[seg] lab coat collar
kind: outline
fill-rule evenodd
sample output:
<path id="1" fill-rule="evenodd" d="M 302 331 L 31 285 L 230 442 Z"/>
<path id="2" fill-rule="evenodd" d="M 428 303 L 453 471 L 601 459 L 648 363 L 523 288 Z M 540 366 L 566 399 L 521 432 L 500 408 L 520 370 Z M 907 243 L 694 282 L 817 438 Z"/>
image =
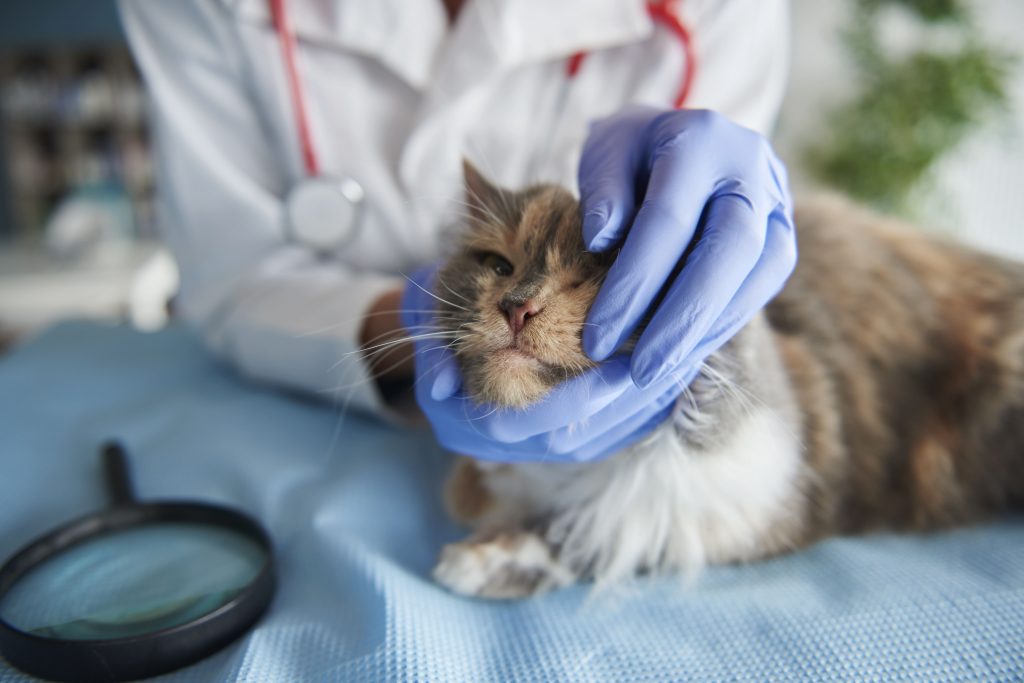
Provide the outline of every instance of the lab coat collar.
<path id="1" fill-rule="evenodd" d="M 637 41 L 649 35 L 653 28 L 644 0 L 467 0 L 476 5 L 489 35 L 495 43 L 495 50 L 503 66 L 512 66 L 570 56 L 579 52 L 587 52 Z"/>
<path id="2" fill-rule="evenodd" d="M 458 21 L 476 22 L 481 33 L 477 40 L 489 42 L 487 56 L 496 60 L 496 66 L 505 68 L 638 41 L 653 31 L 644 0 L 467 0 Z M 375 58 L 417 89 L 425 90 L 433 79 L 437 62 L 448 34 L 447 17 L 441 0 L 292 0 L 287 7 L 298 40 L 363 54 Z M 268 0 L 222 0 L 241 20 L 270 25 Z"/>

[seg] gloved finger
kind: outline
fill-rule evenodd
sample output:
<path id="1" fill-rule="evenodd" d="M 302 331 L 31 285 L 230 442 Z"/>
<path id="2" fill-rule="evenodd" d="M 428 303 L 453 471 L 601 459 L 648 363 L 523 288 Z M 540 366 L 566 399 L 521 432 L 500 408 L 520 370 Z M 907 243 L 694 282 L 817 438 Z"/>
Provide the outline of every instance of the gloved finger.
<path id="1" fill-rule="evenodd" d="M 618 423 L 604 435 L 603 439 L 590 441 L 569 452 L 552 456 L 547 459 L 568 462 L 588 462 L 602 459 L 642 440 L 669 417 L 678 397 L 674 394 L 665 394 L 647 406 L 647 410 L 641 411 Z"/>
<path id="2" fill-rule="evenodd" d="M 603 458 L 645 437 L 650 431 L 667 418 L 683 386 L 691 381 L 692 376 L 670 387 L 660 395 L 650 398 L 624 418 L 618 414 L 619 404 L 611 405 L 594 418 L 594 423 L 609 424 L 608 428 L 589 439 L 584 438 L 575 444 L 554 442 L 549 434 L 540 434 L 519 442 L 509 444 L 491 440 L 482 440 L 480 434 L 472 431 L 472 422 L 466 423 L 467 429 L 454 432 L 448 429 L 441 439 L 442 444 L 449 450 L 483 460 L 506 462 L 581 462 Z M 558 430 L 569 434 L 572 429 Z"/>
<path id="3" fill-rule="evenodd" d="M 597 122 L 592 127 L 583 148 L 578 177 L 583 218 L 582 229 L 584 244 L 589 251 L 604 251 L 618 243 L 624 237 L 636 208 L 635 188 L 647 162 L 644 145 L 637 144 L 655 110 L 636 106 Z"/>
<path id="4" fill-rule="evenodd" d="M 425 340 L 417 342 L 414 346 L 415 375 L 414 388 L 421 405 L 427 400 L 436 401 L 433 397 L 435 381 L 437 381 L 439 372 L 448 373 L 445 369 L 449 364 L 450 352 L 445 351 L 445 340 Z"/>
<path id="5" fill-rule="evenodd" d="M 644 389 L 632 386 L 616 401 L 595 414 L 583 424 L 576 423 L 552 431 L 549 438 L 551 452 L 560 455 L 570 454 L 586 447 L 590 444 L 605 443 L 612 439 L 620 424 L 628 421 L 633 422 L 636 415 L 643 413 L 651 414 L 652 406 L 665 396 L 677 396 L 683 392 L 696 373 L 692 371 L 688 376 L 677 373 L 669 373 L 659 381 Z"/>
<path id="6" fill-rule="evenodd" d="M 437 353 L 438 358 L 430 373 L 433 377 L 430 389 L 430 396 L 435 401 L 442 401 L 450 398 L 458 393 L 462 386 L 462 377 L 453 353 L 444 348 Z"/>
<path id="7" fill-rule="evenodd" d="M 538 437 L 524 442 L 509 444 L 494 441 L 482 442 L 479 435 L 473 437 L 467 434 L 447 433 L 443 438 L 439 437 L 439 443 L 448 451 L 484 461 L 505 463 L 534 462 L 544 460 L 537 454 L 545 452 L 545 447 Z"/>
<path id="8" fill-rule="evenodd" d="M 417 386 L 417 396 L 424 411 L 435 425 L 444 425 L 444 430 L 463 431 L 477 439 L 513 444 L 583 421 L 617 401 L 626 391 L 635 390 L 630 374 L 629 364 L 627 358 L 615 358 L 598 367 L 559 385 L 542 401 L 524 409 L 499 409 L 489 405 L 478 405 L 461 393 L 442 400 L 435 400 Z"/>
<path id="9" fill-rule="evenodd" d="M 477 407 L 475 412 L 490 413 L 479 418 L 477 427 L 491 438 L 501 442 L 514 443 L 576 423 L 585 422 L 591 417 L 613 404 L 617 404 L 621 396 L 633 388 L 628 359 L 624 358 L 613 358 L 600 366 L 558 385 L 539 403 L 520 410 L 494 410 L 488 407 Z"/>
<path id="10" fill-rule="evenodd" d="M 428 418 L 439 443 L 447 450 L 479 459 L 504 462 L 541 459 L 548 450 L 546 435 L 542 434 L 515 441 L 500 441 L 490 437 L 488 420 L 498 415 L 494 409 L 474 404 L 469 398 L 462 394 L 457 394 L 440 401 L 422 397 L 423 390 L 416 388 L 421 407 Z"/>
<path id="11" fill-rule="evenodd" d="M 796 265 L 797 257 L 797 245 L 795 232 L 791 220 L 780 207 L 770 215 L 764 250 L 756 265 L 724 312 L 712 327 L 710 332 L 685 359 L 682 365 L 687 368 L 697 365 L 728 341 L 779 293 Z"/>
<path id="12" fill-rule="evenodd" d="M 584 440 L 570 448 L 555 443 L 545 434 L 535 436 L 520 442 L 508 443 L 488 440 L 482 441 L 479 434 L 473 434 L 470 426 L 466 432 L 459 433 L 448 431 L 441 440 L 443 446 L 449 450 L 483 460 L 503 462 L 579 462 L 599 459 L 620 450 L 631 443 L 639 440 L 664 419 L 674 403 L 674 397 L 662 395 L 624 419 L 617 420 L 598 438 Z"/>
<path id="13" fill-rule="evenodd" d="M 449 451 L 479 459 L 496 461 L 513 462 L 521 459 L 524 452 L 543 452 L 545 445 L 541 443 L 533 443 L 529 440 L 515 443 L 505 443 L 491 439 L 481 432 L 476 425 L 476 418 L 467 410 L 464 414 L 461 409 L 470 405 L 465 401 L 459 401 L 457 396 L 448 401 L 438 402 L 424 408 L 439 444 Z M 534 437 L 533 441 L 539 441 L 539 437 Z"/>
<path id="14" fill-rule="evenodd" d="M 714 190 L 709 172 L 704 166 L 708 156 L 699 149 L 687 150 L 692 139 L 684 137 L 657 151 L 643 203 L 608 274 L 589 312 L 583 336 L 584 351 L 590 358 L 600 361 L 611 355 L 632 333 L 672 274 L 693 238 L 706 203 Z"/>
<path id="15" fill-rule="evenodd" d="M 678 366 L 708 333 L 752 271 L 763 251 L 768 217 L 757 210 L 744 195 L 731 192 L 713 197 L 709 204 L 700 238 L 638 342 L 632 356 L 632 376 L 638 387 L 645 387 L 660 379 L 664 373 Z"/>
<path id="16" fill-rule="evenodd" d="M 623 378 L 619 381 L 629 394 L 606 405 L 591 418 L 545 433 L 539 433 L 524 439 L 502 441 L 492 438 L 492 433 L 500 433 L 510 427 L 493 409 L 473 405 L 465 396 L 454 396 L 447 400 L 420 402 L 429 418 L 439 442 L 448 450 L 480 459 L 505 462 L 545 461 L 550 462 L 571 462 L 604 456 L 643 436 L 645 421 L 674 401 L 693 376 L 668 378 L 658 385 L 643 391 L 636 389 L 629 377 L 627 363 L 621 358 L 617 372 Z"/>

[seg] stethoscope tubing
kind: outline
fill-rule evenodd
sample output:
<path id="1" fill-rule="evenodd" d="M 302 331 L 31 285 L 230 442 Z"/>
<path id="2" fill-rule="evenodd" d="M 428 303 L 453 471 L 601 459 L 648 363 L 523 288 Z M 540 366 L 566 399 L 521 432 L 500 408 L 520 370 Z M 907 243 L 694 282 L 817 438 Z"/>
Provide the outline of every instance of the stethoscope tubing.
<path id="1" fill-rule="evenodd" d="M 297 63 L 295 35 L 286 8 L 286 0 L 268 0 L 272 22 L 281 49 L 305 171 L 308 177 L 317 177 L 322 170 L 314 145 L 305 94 Z M 676 36 L 683 48 L 685 61 L 682 82 L 674 100 L 674 107 L 682 108 L 691 91 L 697 69 L 697 57 L 691 32 L 678 15 L 675 0 L 662 0 L 647 3 L 648 12 L 653 20 L 664 25 Z M 569 57 L 566 66 L 566 76 L 571 80 L 576 77 L 588 52 L 578 52 Z"/>
<path id="2" fill-rule="evenodd" d="M 304 166 L 308 177 L 317 177 L 320 172 L 320 165 L 313 142 L 303 86 L 298 70 L 294 35 L 285 5 L 285 0 L 269 0 L 272 23 L 280 45 L 302 153 Z"/>
<path id="3" fill-rule="evenodd" d="M 653 20 L 666 26 L 676 37 L 684 50 L 684 70 L 680 87 L 673 102 L 674 107 L 678 109 L 683 107 L 691 91 L 697 70 L 697 56 L 691 32 L 678 15 L 675 0 L 663 0 L 659 2 L 647 2 L 648 12 Z M 572 55 L 566 63 L 566 74 L 569 79 L 573 79 L 579 71 L 588 52 L 579 52 Z"/>

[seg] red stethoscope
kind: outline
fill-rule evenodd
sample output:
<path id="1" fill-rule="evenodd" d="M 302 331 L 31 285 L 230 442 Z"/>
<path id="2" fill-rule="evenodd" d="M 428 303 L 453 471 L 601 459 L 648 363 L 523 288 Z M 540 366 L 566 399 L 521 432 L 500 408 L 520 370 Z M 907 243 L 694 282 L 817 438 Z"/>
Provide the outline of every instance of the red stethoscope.
<path id="1" fill-rule="evenodd" d="M 338 250 L 354 239 L 360 226 L 365 203 L 365 193 L 360 183 L 351 177 L 343 178 L 323 174 L 313 143 L 304 93 L 297 66 L 295 38 L 286 8 L 286 0 L 268 0 L 272 23 L 280 45 L 293 107 L 306 177 L 292 187 L 286 199 L 286 225 L 291 239 L 320 253 Z M 683 76 L 674 103 L 675 108 L 682 107 L 690 92 L 696 70 L 696 54 L 690 32 L 676 12 L 677 0 L 648 1 L 647 8 L 652 19 L 670 30 L 682 46 L 685 59 Z M 570 82 L 577 75 L 588 53 L 580 52 L 571 56 L 566 63 L 566 74 Z"/>

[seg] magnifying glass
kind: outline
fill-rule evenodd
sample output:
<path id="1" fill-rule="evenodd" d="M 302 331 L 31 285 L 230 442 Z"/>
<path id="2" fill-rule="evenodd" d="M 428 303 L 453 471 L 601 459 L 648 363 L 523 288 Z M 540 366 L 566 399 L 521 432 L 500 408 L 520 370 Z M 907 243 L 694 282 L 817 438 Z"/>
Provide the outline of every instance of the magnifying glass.
<path id="1" fill-rule="evenodd" d="M 271 540 L 259 524 L 242 513 L 217 505 L 188 502 L 139 502 L 134 497 L 125 453 L 113 442 L 102 449 L 105 473 L 112 500 L 109 508 L 72 521 L 26 545 L 0 567 L 0 652 L 12 665 L 32 675 L 59 681 L 120 681 L 150 677 L 184 667 L 219 650 L 249 629 L 267 609 L 276 585 Z"/>

